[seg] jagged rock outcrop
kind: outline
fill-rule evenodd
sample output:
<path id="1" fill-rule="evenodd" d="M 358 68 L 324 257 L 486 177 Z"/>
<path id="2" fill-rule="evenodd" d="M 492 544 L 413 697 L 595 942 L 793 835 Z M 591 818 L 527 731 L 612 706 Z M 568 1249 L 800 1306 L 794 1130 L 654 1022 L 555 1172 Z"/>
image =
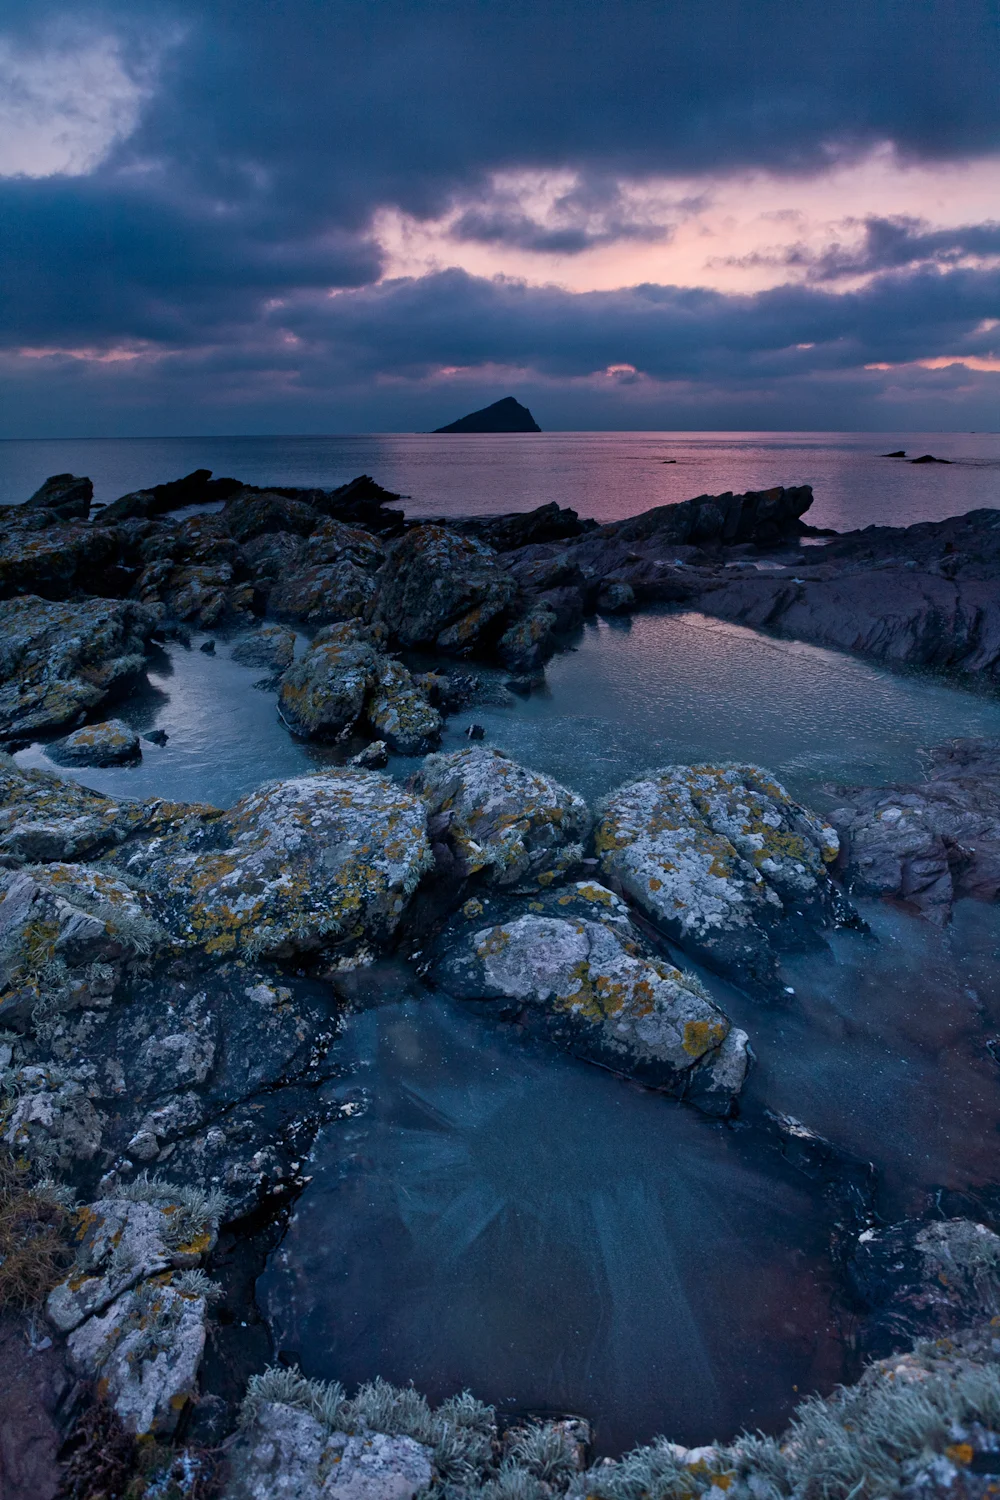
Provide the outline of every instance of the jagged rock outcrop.
<path id="1" fill-rule="evenodd" d="M 434 431 L 438 433 L 536 433 L 541 430 L 528 409 L 512 397 L 506 397 Z"/>
<path id="2" fill-rule="evenodd" d="M 394 637 L 404 646 L 434 646 L 446 653 L 461 655 L 470 652 L 511 604 L 517 591 L 515 581 L 499 564 L 493 550 L 471 538 L 459 536 L 440 525 L 418 525 L 390 546 L 380 577 L 375 613 Z"/>
<path id="3" fill-rule="evenodd" d="M 834 829 L 793 801 L 768 773 L 752 765 L 670 766 L 619 789 L 604 801 L 595 842 L 606 878 L 627 895 L 666 937 L 692 956 L 749 990 L 767 992 L 777 985 L 778 954 L 782 948 L 817 944 L 819 929 L 850 919 L 849 907 L 830 878 L 828 865 L 837 857 L 840 842 Z"/>
<path id="4" fill-rule="evenodd" d="M 93 496 L 93 482 L 87 477 L 79 477 L 67 472 L 49 477 L 32 495 L 25 503 L 25 511 L 48 511 L 53 513 L 61 520 L 84 519 L 88 517 Z"/>
<path id="5" fill-rule="evenodd" d="M 470 899 L 438 938 L 432 972 L 435 982 L 458 999 L 487 1003 L 574 1054 L 650 1085 L 685 1097 L 710 1113 L 729 1114 L 744 1080 L 749 1060 L 747 1033 L 735 1030 L 698 981 L 651 953 L 630 920 L 625 902 L 596 882 L 579 881 L 526 900 Z"/>
<path id="6" fill-rule="evenodd" d="M 371 730 L 391 749 L 406 755 L 423 755 L 439 743 L 442 724 L 441 715 L 420 690 L 410 672 L 400 662 L 385 659 L 376 674 L 365 707 L 365 714 Z"/>
<path id="7" fill-rule="evenodd" d="M 583 799 L 547 776 L 527 769 L 501 752 L 481 747 L 429 756 L 410 784 L 427 805 L 429 834 L 438 842 L 438 850 L 460 877 L 479 875 L 484 882 L 506 888 L 522 884 L 545 887 L 578 863 L 592 821 Z"/>

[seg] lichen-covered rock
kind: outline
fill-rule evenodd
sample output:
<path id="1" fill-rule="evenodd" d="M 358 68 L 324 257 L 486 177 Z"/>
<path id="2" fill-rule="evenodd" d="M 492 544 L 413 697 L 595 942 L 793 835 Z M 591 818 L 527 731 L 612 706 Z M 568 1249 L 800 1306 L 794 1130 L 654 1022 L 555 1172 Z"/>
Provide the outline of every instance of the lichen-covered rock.
<path id="1" fill-rule="evenodd" d="M 205 1345 L 206 1298 L 193 1287 L 189 1289 L 183 1281 L 166 1276 L 146 1281 L 125 1293 L 102 1314 L 87 1319 L 69 1335 L 67 1346 L 76 1369 L 96 1380 L 98 1392 L 111 1403 L 126 1429 L 139 1435 L 172 1433 L 188 1400 L 195 1394 L 197 1376 Z"/>
<path id="2" fill-rule="evenodd" d="M 331 626 L 319 633 L 308 651 L 284 673 L 279 687 L 278 706 L 282 719 L 292 731 L 306 738 L 335 738 L 360 718 L 366 698 L 376 679 L 380 658 L 366 633 L 348 625 Z"/>
<path id="3" fill-rule="evenodd" d="M 553 649 L 552 636 L 556 626 L 557 616 L 555 611 L 544 604 L 539 604 L 517 620 L 503 633 L 498 644 L 497 652 L 501 660 L 510 670 L 528 671 L 540 666 Z"/>
<path id="4" fill-rule="evenodd" d="M 0 602 L 0 736 L 14 737 L 62 727 L 76 721 L 143 672 L 145 646 L 158 621 L 157 613 L 135 602 L 110 599 L 88 599 L 56 604 L 30 594 Z"/>
<path id="5" fill-rule="evenodd" d="M 241 665 L 269 670 L 275 672 L 283 672 L 291 665 L 294 656 L 295 636 L 293 631 L 285 627 L 273 624 L 260 626 L 233 646 L 231 654 L 233 660 Z"/>
<path id="6" fill-rule="evenodd" d="M 0 1094 L 0 1139 L 13 1156 L 27 1160 L 39 1176 L 65 1175 L 76 1164 L 93 1160 L 101 1144 L 103 1119 L 90 1100 L 83 1082 L 68 1071 L 53 1067 L 29 1066 L 7 1072 L 2 1079 L 3 1090 Z"/>
<path id="7" fill-rule="evenodd" d="M 250 1425 L 241 1435 L 232 1459 L 232 1478 L 226 1492 L 226 1500 L 410 1500 L 428 1488 L 434 1476 L 430 1449 L 410 1437 L 373 1432 L 331 1432 L 311 1413 L 280 1401 L 261 1402 Z"/>
<path id="8" fill-rule="evenodd" d="M 694 1101 L 714 1113 L 729 1113 L 749 1066 L 746 1034 L 734 1031 L 697 979 L 650 953 L 632 925 L 624 901 L 596 882 L 578 882 L 521 903 L 469 900 L 438 941 L 433 972 L 436 982 L 459 999 L 491 1001 L 575 1054 L 651 1085 L 682 1096 L 691 1090 Z M 722 1077 L 715 1077 L 715 1062 L 722 1062 Z M 732 1042 L 724 1058 L 719 1055 L 728 1038 Z"/>
<path id="9" fill-rule="evenodd" d="M 87 519 L 93 497 L 93 484 L 89 477 L 77 477 L 68 472 L 48 477 L 25 503 L 25 509 L 33 511 L 45 510 L 54 512 L 62 519 Z"/>
<path id="10" fill-rule="evenodd" d="M 258 492 L 247 491 L 237 493 L 227 500 L 223 515 L 231 535 L 244 544 L 264 534 L 278 532 L 307 535 L 315 528 L 319 519 L 317 512 L 302 502 L 277 493 L 268 491 Z"/>
<path id="11" fill-rule="evenodd" d="M 268 612 L 272 615 L 314 625 L 370 617 L 376 593 L 376 584 L 372 575 L 349 557 L 344 557 L 336 562 L 303 567 L 281 577 L 268 596 Z"/>
<path id="12" fill-rule="evenodd" d="M 135 763 L 141 759 L 141 749 L 138 734 L 121 720 L 115 719 L 90 725 L 75 731 L 50 749 L 50 755 L 57 763 L 70 766 L 93 766 L 100 767 Z"/>
<path id="13" fill-rule="evenodd" d="M 816 944 L 818 927 L 849 919 L 850 911 L 826 869 L 840 847 L 834 830 L 791 799 L 776 781 L 756 766 L 669 766 L 617 790 L 604 803 L 596 838 L 604 874 L 641 908 L 663 933 L 687 952 L 751 990 L 770 990 L 776 983 L 779 948 Z"/>
<path id="14" fill-rule="evenodd" d="M 186 853 L 182 841 L 140 844 L 126 857 L 125 869 L 145 876 L 154 906 L 170 933 L 213 954 L 286 956 L 344 945 L 354 949 L 383 940 L 394 930 L 430 858 L 422 803 L 386 777 L 350 767 L 264 784 L 216 821 L 208 845 Z"/>
<path id="15" fill-rule="evenodd" d="M 574 866 L 582 856 L 582 844 L 590 829 L 591 818 L 583 799 L 544 774 L 526 769 L 501 752 L 483 747 L 429 756 L 411 784 L 427 803 L 433 836 L 449 841 L 461 875 L 481 874 L 484 879 L 501 887 L 524 883 L 545 886 Z"/>
<path id="16" fill-rule="evenodd" d="M 442 722 L 438 711 L 418 689 L 410 672 L 400 662 L 385 659 L 377 674 L 365 707 L 366 718 L 373 731 L 392 749 L 402 754 L 424 755 L 439 742 Z"/>
<path id="17" fill-rule="evenodd" d="M 241 546 L 239 555 L 242 568 L 263 592 L 268 592 L 282 574 L 294 571 L 301 560 L 305 545 L 303 537 L 290 532 L 277 531 L 261 534 Z"/>
<path id="18" fill-rule="evenodd" d="M 435 524 L 415 527 L 390 546 L 380 575 L 376 614 L 399 641 L 406 646 L 433 645 L 446 652 L 465 654 L 476 646 L 485 630 L 507 609 L 516 595 L 516 583 L 497 561 L 495 552 L 481 543 Z"/>

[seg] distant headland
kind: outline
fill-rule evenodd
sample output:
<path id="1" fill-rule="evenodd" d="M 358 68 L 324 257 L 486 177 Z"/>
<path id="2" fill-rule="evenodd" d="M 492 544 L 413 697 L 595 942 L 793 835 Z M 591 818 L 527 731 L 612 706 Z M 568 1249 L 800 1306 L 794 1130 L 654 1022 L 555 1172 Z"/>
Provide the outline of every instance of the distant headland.
<path id="1" fill-rule="evenodd" d="M 537 433 L 541 430 L 529 410 L 512 397 L 506 397 L 482 409 L 467 415 L 452 423 L 434 430 L 441 433 Z"/>

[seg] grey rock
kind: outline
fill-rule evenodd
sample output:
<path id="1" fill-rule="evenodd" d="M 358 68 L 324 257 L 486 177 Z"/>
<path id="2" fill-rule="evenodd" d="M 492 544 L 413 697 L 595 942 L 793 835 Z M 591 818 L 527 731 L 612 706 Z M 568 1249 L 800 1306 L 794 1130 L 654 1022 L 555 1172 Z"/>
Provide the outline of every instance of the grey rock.
<path id="1" fill-rule="evenodd" d="M 388 762 L 388 750 L 386 744 L 383 740 L 375 740 L 352 758 L 350 764 L 363 769 L 376 770 L 384 768 Z"/>
<path id="2" fill-rule="evenodd" d="M 349 625 L 331 626 L 318 634 L 309 650 L 284 673 L 280 683 L 278 700 L 281 717 L 291 730 L 307 738 L 335 738 L 358 721 L 369 693 L 375 683 L 380 665 L 380 659 L 368 633 Z"/>
<path id="3" fill-rule="evenodd" d="M 42 510 L 55 512 L 61 519 L 67 520 L 76 518 L 84 519 L 88 516 L 93 496 L 93 482 L 88 478 L 65 473 L 49 477 L 25 503 L 25 508 L 34 511 Z"/>
<path id="4" fill-rule="evenodd" d="M 389 748 L 402 754 L 415 755 L 425 754 L 439 742 L 441 730 L 441 715 L 418 689 L 411 674 L 401 663 L 385 658 L 376 675 L 365 705 L 365 714 L 371 728 Z"/>
<path id="5" fill-rule="evenodd" d="M 494 551 L 471 538 L 462 537 L 440 525 L 423 525 L 412 528 L 390 546 L 380 575 L 376 615 L 404 646 L 436 645 L 439 650 L 459 655 L 469 653 L 514 599 L 517 584 L 498 562 Z"/>
<path id="6" fill-rule="evenodd" d="M 138 734 L 121 720 L 115 719 L 96 724 L 88 725 L 74 732 L 50 748 L 49 755 L 59 764 L 70 766 L 91 766 L 100 767 L 137 763 L 141 758 L 141 748 Z"/>
<path id="7" fill-rule="evenodd" d="M 232 659 L 241 665 L 283 672 L 291 665 L 294 656 L 295 636 L 294 631 L 279 625 L 262 625 L 234 645 L 231 652 Z"/>
<path id="8" fill-rule="evenodd" d="M 353 1434 L 329 1432 L 312 1414 L 281 1402 L 262 1402 L 249 1429 L 240 1435 L 231 1459 L 232 1477 L 225 1493 L 226 1500 L 410 1500 L 428 1488 L 434 1476 L 430 1450 L 410 1437 L 372 1432 Z"/>
<path id="9" fill-rule="evenodd" d="M 314 625 L 354 619 L 366 619 L 370 617 L 376 594 L 376 584 L 373 576 L 348 556 L 336 562 L 303 567 L 280 578 L 268 597 L 268 611 L 272 615 Z"/>
<path id="10" fill-rule="evenodd" d="M 557 612 L 543 604 L 538 604 L 516 621 L 502 634 L 497 647 L 497 653 L 505 666 L 514 671 L 530 671 L 539 667 L 554 649 L 553 635 L 557 621 Z"/>
<path id="11" fill-rule="evenodd" d="M 223 515 L 230 534 L 238 541 L 245 544 L 262 535 L 277 532 L 307 535 L 314 530 L 320 518 L 315 510 L 299 501 L 272 491 L 240 491 L 227 500 Z"/>
<path id="12" fill-rule="evenodd" d="M 597 604 L 598 611 L 603 614 L 614 614 L 630 612 L 636 605 L 636 597 L 634 589 L 628 582 L 616 580 L 606 580 L 599 593 Z"/>

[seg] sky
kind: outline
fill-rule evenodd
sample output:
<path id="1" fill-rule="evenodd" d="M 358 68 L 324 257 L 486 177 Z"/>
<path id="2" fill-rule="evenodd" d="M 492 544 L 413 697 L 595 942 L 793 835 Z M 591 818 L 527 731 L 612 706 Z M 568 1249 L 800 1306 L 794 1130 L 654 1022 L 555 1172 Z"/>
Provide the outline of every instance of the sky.
<path id="1" fill-rule="evenodd" d="M 527 403 L 544 429 L 1000 430 L 1000 0 L 71 0 L 5 0 L 0 15 L 0 438 L 427 430 L 508 393 Z"/>

